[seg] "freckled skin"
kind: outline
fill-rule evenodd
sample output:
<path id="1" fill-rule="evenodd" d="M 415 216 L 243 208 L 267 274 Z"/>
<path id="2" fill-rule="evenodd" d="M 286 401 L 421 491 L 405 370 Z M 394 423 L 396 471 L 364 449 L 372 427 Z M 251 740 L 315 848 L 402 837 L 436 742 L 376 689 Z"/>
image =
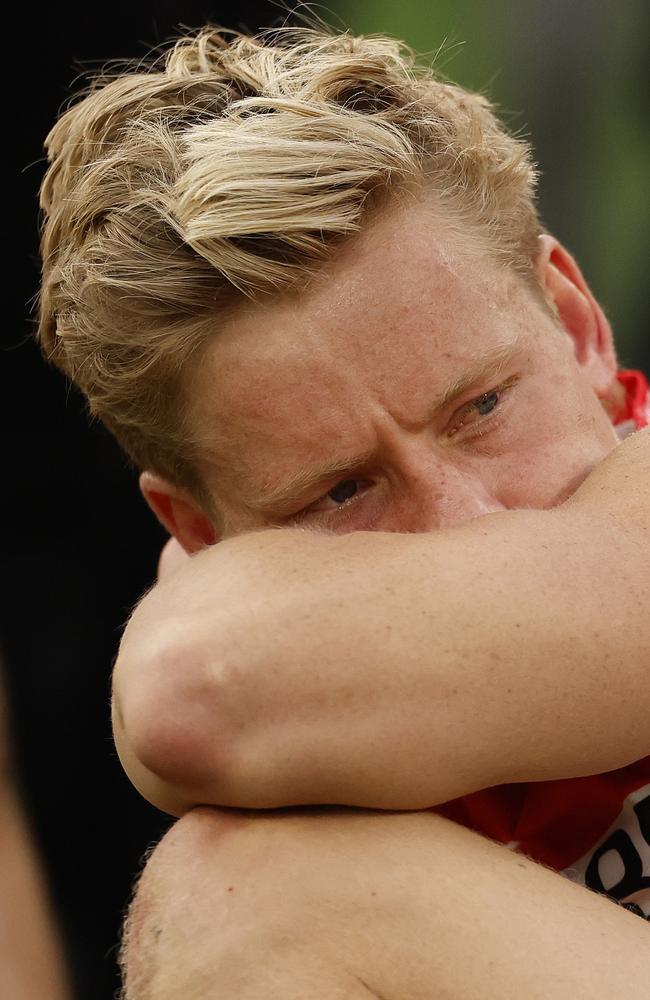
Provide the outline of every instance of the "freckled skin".
<path id="1" fill-rule="evenodd" d="M 285 521 L 285 511 L 251 511 L 244 499 L 334 456 L 371 451 L 373 458 L 361 492 L 337 514 L 335 505 L 307 522 L 336 531 L 369 530 L 420 532 L 448 526 L 494 510 L 551 507 L 567 497 L 617 442 L 604 406 L 614 374 L 613 356 L 586 365 L 571 333 L 555 320 L 522 280 L 449 232 L 432 210 L 413 207 L 387 213 L 324 270 L 308 290 L 240 313 L 208 346 L 192 383 L 190 399 L 197 436 L 206 444 L 217 440 L 210 428 L 219 428 L 219 441 L 210 447 L 203 472 L 231 534 Z M 466 393 L 456 406 L 493 389 L 510 375 L 516 382 L 499 397 L 499 421 L 489 412 L 479 432 L 448 434 L 455 412 L 431 412 L 434 401 L 483 354 L 518 341 L 518 352 L 498 376 Z M 318 490 L 297 500 L 306 507 L 318 499 Z M 360 474 L 354 466 L 338 480 Z M 321 496 L 337 484 L 323 482 Z"/>
<path id="2" fill-rule="evenodd" d="M 372 764 L 349 795 L 322 793 L 319 801 L 353 803 L 371 808 L 243 813 L 244 831 L 230 810 L 192 809 L 154 853 L 142 891 L 151 893 L 165 927 L 147 961 L 159 976 L 147 997 L 207 996 L 218 981 L 223 996 L 354 997 L 372 981 L 375 995 L 412 1000 L 432 994 L 485 1000 L 489 997 L 609 1000 L 623 983 L 630 997 L 646 996 L 648 944 L 641 922 L 552 873 L 428 812 L 411 812 L 415 801 L 381 799 L 405 742 L 416 734 L 397 792 L 415 775 L 456 775 L 469 731 L 472 767 L 484 745 L 520 768 L 539 761 L 529 746 L 536 737 L 541 764 L 576 732 L 593 731 L 593 715 L 576 716 L 575 702 L 562 694 L 553 656 L 546 694 L 544 644 L 526 646 L 525 684 L 518 670 L 523 658 L 501 644 L 541 567 L 527 558 L 530 531 L 496 542 L 478 563 L 473 543 L 489 533 L 476 524 L 460 529 L 470 543 L 458 548 L 445 532 L 423 538 L 362 535 L 335 540 L 302 533 L 268 532 L 232 544 L 274 548 L 251 575 L 228 572 L 229 544 L 198 556 L 186 573 L 197 572 L 198 620 L 224 649 L 222 605 L 236 609 L 254 597 L 237 645 L 264 636 L 251 687 L 237 689 L 244 717 L 254 719 L 250 774 L 264 795 L 285 765 L 290 793 L 262 805 L 304 802 L 301 767 L 319 746 L 337 783 L 372 746 Z M 616 443 L 607 411 L 616 410 L 615 363 L 608 326 L 586 289 L 565 278 L 572 270 L 562 250 L 539 266 L 559 312 L 557 323 L 522 282 L 459 242 L 423 209 L 386 215 L 321 275 L 309 292 L 241 313 L 208 347 L 187 393 L 195 435 L 210 449 L 203 473 L 231 536 L 276 521 L 252 512 L 243 499 L 342 452 L 373 451 L 369 468 L 348 470 L 340 479 L 362 475 L 369 485 L 339 521 L 318 514 L 307 522 L 341 531 L 428 532 L 503 508 L 552 506 L 571 494 Z M 498 379 L 513 377 L 500 417 L 471 434 L 458 428 L 456 412 L 432 413 L 432 401 L 484 351 L 518 340 L 518 350 Z M 290 610 L 278 632 L 289 639 L 273 661 L 273 629 L 259 628 L 258 595 L 308 591 L 315 558 L 330 590 L 318 591 L 317 612 Z M 468 639 L 477 627 L 481 642 L 462 653 L 431 697 L 423 689 L 414 656 Z M 450 766 L 443 735 L 426 761 L 422 753 L 460 701 L 464 726 Z M 591 541 L 562 572 L 577 574 L 571 594 L 590 596 L 594 574 L 582 563 L 595 555 Z M 387 552 L 399 543 L 410 551 L 407 575 L 389 558 L 371 575 L 366 555 Z M 159 621 L 186 609 L 189 587 L 171 582 Z M 548 613 L 556 626 L 565 619 L 580 633 L 576 602 L 564 600 Z M 397 663 L 386 653 L 389 616 L 400 649 Z M 328 707 L 338 684 L 343 694 L 331 714 L 313 715 L 314 701 Z M 449 588 L 430 573 L 432 549 L 449 577 Z M 455 630 L 430 633 L 433 606 Z M 540 732 L 528 722 L 528 702 L 543 707 Z M 499 594 L 512 565 L 521 564 L 516 587 Z M 552 598 L 559 582 L 546 564 L 542 573 Z M 495 381 L 473 387 L 470 400 L 495 390 Z M 224 803 L 222 787 L 213 798 L 209 789 L 193 801 Z M 356 542 L 362 543 L 348 590 L 345 585 Z M 372 802 L 359 795 L 376 776 L 378 788 Z M 328 545 L 310 554 L 300 563 L 299 545 Z M 613 746 L 630 728 L 612 721 Z M 426 787 L 426 804 L 452 797 Z M 615 559 L 633 566 L 637 544 Z M 400 739 L 383 748 L 383 736 L 398 729 Z M 330 657 L 319 657 L 324 640 L 335 643 Z M 522 780 L 521 774 L 497 772 L 498 780 Z M 577 709 L 593 701 L 588 683 Z M 481 736 L 492 718 L 498 738 Z M 430 726 L 435 697 L 439 697 L 437 726 Z M 561 649 L 581 655 L 575 638 Z M 307 726 L 291 729 L 302 708 Z M 363 634 L 362 653 L 349 641 Z M 519 711 L 506 710 L 519 693 Z M 638 728 L 647 732 L 645 709 Z M 463 599 L 447 606 L 449 593 Z"/>

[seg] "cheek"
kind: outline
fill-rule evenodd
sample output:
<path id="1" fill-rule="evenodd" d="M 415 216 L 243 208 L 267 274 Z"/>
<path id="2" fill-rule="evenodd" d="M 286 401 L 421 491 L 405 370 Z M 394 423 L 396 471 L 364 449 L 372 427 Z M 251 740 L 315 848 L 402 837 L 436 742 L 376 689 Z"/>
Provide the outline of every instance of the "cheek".
<path id="1" fill-rule="evenodd" d="M 591 469 L 582 461 L 567 461 L 566 454 L 559 455 L 554 453 L 552 449 L 545 449 L 538 452 L 524 455 L 515 461 L 505 462 L 500 470 L 499 479 L 494 492 L 499 501 L 506 509 L 531 508 L 544 509 L 556 505 L 575 491 Z"/>
<path id="2" fill-rule="evenodd" d="M 484 472 L 490 477 L 492 494 L 506 507 L 551 507 L 570 496 L 589 473 L 617 443 L 611 424 L 595 394 L 578 378 L 562 373 L 555 376 L 532 376 L 520 387 L 501 429 L 493 438 L 493 449 L 485 459 Z"/>
<path id="3" fill-rule="evenodd" d="M 525 426 L 516 432 L 516 442 L 500 456 L 495 487 L 500 502 L 508 508 L 529 507 L 544 509 L 561 502 L 574 492 L 596 465 L 600 463 L 616 443 L 611 431 L 603 433 L 594 419 L 585 417 L 578 422 L 573 420 L 569 425 L 547 417 L 534 426 Z"/>

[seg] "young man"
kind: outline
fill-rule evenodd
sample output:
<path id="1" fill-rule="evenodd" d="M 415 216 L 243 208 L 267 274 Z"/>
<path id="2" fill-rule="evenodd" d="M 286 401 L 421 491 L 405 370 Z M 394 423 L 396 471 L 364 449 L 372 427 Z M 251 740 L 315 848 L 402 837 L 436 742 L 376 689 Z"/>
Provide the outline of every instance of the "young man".
<path id="1" fill-rule="evenodd" d="M 128 930 L 127 998 L 217 997 L 577 997 L 646 996 L 650 945 L 647 924 L 650 765 L 648 732 L 650 632 L 643 599 L 647 581 L 649 438 L 635 434 L 619 447 L 614 425 L 642 427 L 648 420 L 647 387 L 641 375 L 618 373 L 609 325 L 569 253 L 540 227 L 533 201 L 534 174 L 527 145 L 504 134 L 485 101 L 413 68 L 394 42 L 301 32 L 254 40 L 206 30 L 177 44 L 164 63 L 100 86 L 63 116 L 48 139 L 40 335 L 47 353 L 74 378 L 141 469 L 144 496 L 176 540 L 163 559 L 160 582 L 141 603 L 127 627 L 115 671 L 114 719 L 117 747 L 129 776 L 151 801 L 183 817 L 146 866 Z M 624 902 L 634 913 L 584 890 L 585 884 Z M 578 887 L 542 866 L 571 871 Z M 296 806 L 358 807 L 265 811 Z"/>

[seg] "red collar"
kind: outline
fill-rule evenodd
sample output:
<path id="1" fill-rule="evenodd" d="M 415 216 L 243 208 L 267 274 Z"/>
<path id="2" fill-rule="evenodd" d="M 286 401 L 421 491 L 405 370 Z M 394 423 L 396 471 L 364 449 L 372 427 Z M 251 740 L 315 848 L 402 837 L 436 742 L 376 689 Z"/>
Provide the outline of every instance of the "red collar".
<path id="1" fill-rule="evenodd" d="M 616 416 L 614 423 L 618 425 L 630 420 L 635 422 L 637 429 L 648 426 L 650 422 L 650 388 L 647 380 L 642 372 L 634 370 L 620 370 L 617 375 L 618 382 L 624 387 L 626 394 L 625 406 Z"/>

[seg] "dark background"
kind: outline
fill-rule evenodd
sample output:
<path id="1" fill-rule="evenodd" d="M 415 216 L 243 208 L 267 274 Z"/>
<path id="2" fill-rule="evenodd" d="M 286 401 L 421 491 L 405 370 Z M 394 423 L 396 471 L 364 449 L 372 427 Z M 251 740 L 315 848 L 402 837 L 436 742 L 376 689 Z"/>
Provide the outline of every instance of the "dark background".
<path id="1" fill-rule="evenodd" d="M 144 851 L 167 827 L 169 820 L 142 800 L 124 777 L 112 745 L 109 712 L 109 676 L 121 630 L 131 607 L 151 582 L 164 536 L 139 495 L 136 478 L 111 438 L 99 425 L 88 426 L 81 398 L 57 372 L 44 364 L 33 341 L 28 307 L 39 281 L 36 195 L 43 174 L 42 143 L 62 104 L 79 85 L 70 86 L 84 64 L 120 57 L 138 57 L 173 33 L 178 22 L 196 28 L 206 21 L 256 30 L 284 16 L 276 4 L 129 3 L 113 1 L 110 5 L 48 7 L 39 14 L 39 32 L 30 41 L 29 102 L 21 119 L 12 190 L 19 189 L 18 219 L 2 233 L 12 272 L 13 317 L 3 328 L 0 368 L 2 381 L 2 470 L 5 534 L 2 567 L 1 640 L 12 715 L 16 761 L 25 802 L 43 856 L 78 999 L 109 1000 L 118 988 L 115 966 L 118 925 Z"/>
<path id="2" fill-rule="evenodd" d="M 141 800 L 122 774 L 110 739 L 109 676 L 121 630 L 131 607 L 152 580 L 164 536 L 138 494 L 136 477 L 107 433 L 86 420 L 82 401 L 58 374 L 43 363 L 33 342 L 30 304 L 38 285 L 36 192 L 43 174 L 42 142 L 81 70 L 113 58 L 138 57 L 173 33 L 179 23 L 195 28 L 206 21 L 253 30 L 281 22 L 287 16 L 277 3 L 117 3 L 108 5 L 47 7 L 38 17 L 38 31 L 30 32 L 28 65 L 17 105 L 5 98 L 5 128 L 14 162 L 4 216 L 3 243 L 10 267 L 13 310 L 3 326 L 0 356 L 4 518 L 1 639 L 12 711 L 16 765 L 27 809 L 44 862 L 79 1000 L 110 1000 L 118 986 L 114 962 L 119 922 L 144 851 L 167 827 L 168 820 Z M 586 272 L 622 334 L 624 363 L 641 366 L 648 360 L 648 281 L 639 279 L 647 267 L 647 229 L 638 223 L 647 209 L 646 179 L 633 164 L 643 161 L 635 137 L 646 134 L 647 60 L 628 39 L 645 32 L 645 22 L 633 20 L 642 5 L 629 4 L 634 17 L 622 23 L 613 4 L 576 3 L 440 3 L 437 19 L 425 3 L 365 5 L 343 0 L 333 6 L 354 30 L 392 31 L 423 50 L 443 41 L 442 14 L 450 19 L 448 39 L 477 38 L 445 70 L 471 86 L 486 86 L 493 75 L 498 97 L 515 113 L 514 125 L 529 127 L 547 172 L 542 185 L 542 208 L 548 223 L 588 265 Z M 585 150 L 585 140 L 601 125 L 616 85 L 621 96 L 610 110 L 619 137 L 598 135 L 600 146 Z M 603 90 L 603 112 L 595 114 L 593 97 L 605 71 L 618 74 Z M 492 24 L 492 50 L 478 12 L 489 8 L 503 15 Z M 566 10 L 579 8 L 580 18 L 566 24 Z M 601 43 L 610 55 L 604 69 L 598 53 Z M 619 174 L 610 171 L 615 141 Z M 621 271 L 618 284 L 610 282 L 612 269 Z"/>

